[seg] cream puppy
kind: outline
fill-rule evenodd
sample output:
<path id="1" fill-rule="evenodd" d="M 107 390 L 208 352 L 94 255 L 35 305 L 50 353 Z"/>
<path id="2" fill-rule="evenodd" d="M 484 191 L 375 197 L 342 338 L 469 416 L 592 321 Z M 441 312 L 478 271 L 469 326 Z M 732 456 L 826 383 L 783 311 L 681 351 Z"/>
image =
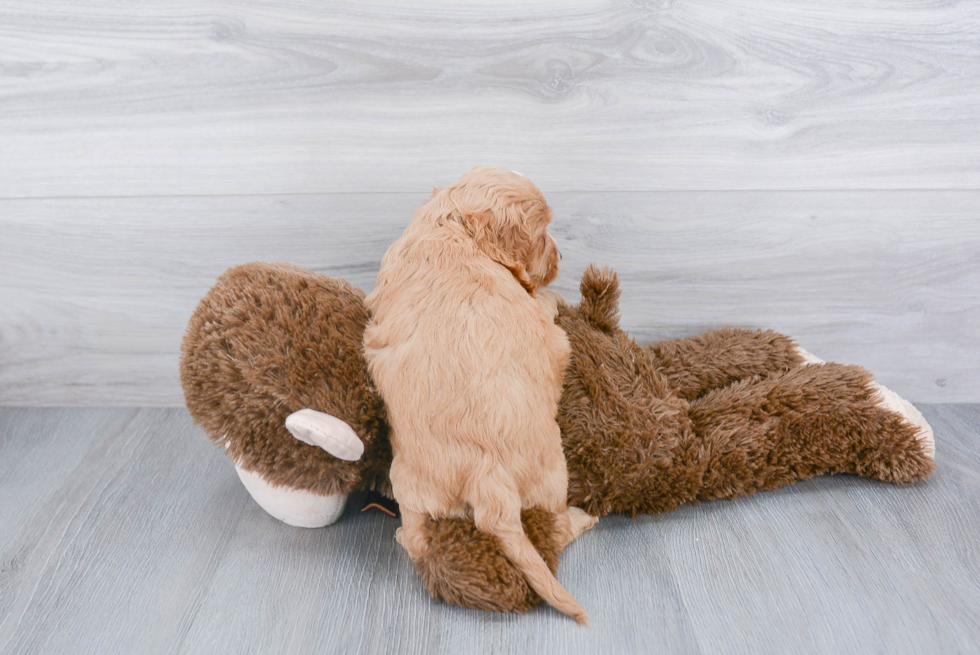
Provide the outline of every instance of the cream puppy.
<path id="1" fill-rule="evenodd" d="M 365 353 L 371 374 L 386 404 L 392 431 L 391 483 L 403 517 L 398 539 L 414 561 L 428 549 L 425 526 L 428 517 L 472 517 L 478 528 L 497 537 L 504 552 L 543 599 L 580 622 L 587 622 L 586 612 L 559 583 L 523 531 L 520 516 L 522 508 L 541 507 L 553 512 L 566 545 L 596 521 L 581 510 L 567 507 L 567 471 L 556 414 L 570 348 L 566 335 L 554 322 L 555 301 L 538 290 L 556 277 L 559 252 L 547 229 L 551 213 L 536 185 L 518 174 L 492 167 L 476 167 L 446 189 L 436 190 L 383 258 L 376 288 L 365 300 L 372 317 L 365 333 Z"/>

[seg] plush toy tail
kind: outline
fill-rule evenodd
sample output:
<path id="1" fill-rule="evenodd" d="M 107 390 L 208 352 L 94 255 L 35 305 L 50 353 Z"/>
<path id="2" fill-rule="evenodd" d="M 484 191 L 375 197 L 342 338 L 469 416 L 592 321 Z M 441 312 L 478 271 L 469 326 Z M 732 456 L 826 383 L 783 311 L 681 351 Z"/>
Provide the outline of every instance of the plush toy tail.
<path id="1" fill-rule="evenodd" d="M 596 327 L 605 332 L 611 334 L 619 328 L 619 321 L 620 315 L 618 306 L 620 295 L 618 276 L 610 267 L 601 268 L 591 263 L 583 274 L 580 284 L 580 290 L 582 297 L 580 308 L 582 315 Z"/>

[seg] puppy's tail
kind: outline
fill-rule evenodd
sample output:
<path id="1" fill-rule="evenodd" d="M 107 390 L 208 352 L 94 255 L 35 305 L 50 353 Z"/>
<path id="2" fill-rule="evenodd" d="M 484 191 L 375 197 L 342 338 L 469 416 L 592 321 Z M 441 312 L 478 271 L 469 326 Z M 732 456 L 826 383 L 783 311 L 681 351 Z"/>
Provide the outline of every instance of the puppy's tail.
<path id="1" fill-rule="evenodd" d="M 500 491 L 497 487 L 492 495 L 477 494 L 482 497 L 472 504 L 474 511 L 474 522 L 481 531 L 497 537 L 504 554 L 523 575 L 532 589 L 547 602 L 563 613 L 573 618 L 580 624 L 589 625 L 587 613 L 571 594 L 563 588 L 525 533 L 520 518 L 520 498 L 516 493 L 508 495 L 506 499 L 499 497 Z"/>

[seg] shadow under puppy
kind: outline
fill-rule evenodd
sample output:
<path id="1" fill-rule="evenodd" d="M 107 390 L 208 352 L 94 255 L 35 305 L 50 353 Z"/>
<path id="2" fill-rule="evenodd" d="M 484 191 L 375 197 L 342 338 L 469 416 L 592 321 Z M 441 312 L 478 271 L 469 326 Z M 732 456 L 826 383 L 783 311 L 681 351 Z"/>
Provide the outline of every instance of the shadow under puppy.
<path id="1" fill-rule="evenodd" d="M 415 562 L 424 557 L 430 545 L 429 518 L 472 518 L 477 529 L 496 537 L 504 553 L 540 597 L 581 623 L 587 623 L 587 613 L 559 582 L 522 527 L 521 510 L 540 508 L 555 515 L 554 529 L 563 548 L 596 520 L 567 502 L 568 476 L 557 415 L 570 348 L 566 334 L 555 322 L 557 301 L 539 291 L 556 277 L 559 256 L 555 242 L 546 231 L 552 215 L 538 188 L 523 176 L 494 167 L 476 167 L 447 188 L 437 191 L 415 214 L 410 225 L 384 256 L 375 290 L 364 300 L 372 318 L 365 331 L 364 349 L 369 371 L 387 408 L 393 458 L 390 473 L 392 489 L 403 516 L 397 539 Z"/>

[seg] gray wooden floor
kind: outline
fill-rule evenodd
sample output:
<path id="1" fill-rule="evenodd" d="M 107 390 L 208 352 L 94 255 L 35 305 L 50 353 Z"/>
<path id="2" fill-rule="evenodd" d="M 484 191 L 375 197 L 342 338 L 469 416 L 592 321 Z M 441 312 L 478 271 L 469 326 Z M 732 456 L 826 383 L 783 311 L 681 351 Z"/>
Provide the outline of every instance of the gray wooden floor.
<path id="1" fill-rule="evenodd" d="M 592 614 L 591 632 L 543 607 L 523 616 L 484 613 L 432 603 L 393 537 L 398 522 L 379 513 L 359 514 L 357 499 L 337 525 L 317 530 L 294 529 L 270 518 L 251 501 L 226 460 L 181 409 L 0 409 L 0 653 L 370 653 L 581 652 L 760 653 L 813 652 L 966 653 L 980 648 L 980 405 L 931 405 L 922 409 L 935 428 L 941 466 L 931 481 L 903 488 L 847 476 L 825 477 L 740 501 L 711 503 L 659 516 L 606 518 L 567 550 L 558 576 Z"/>

